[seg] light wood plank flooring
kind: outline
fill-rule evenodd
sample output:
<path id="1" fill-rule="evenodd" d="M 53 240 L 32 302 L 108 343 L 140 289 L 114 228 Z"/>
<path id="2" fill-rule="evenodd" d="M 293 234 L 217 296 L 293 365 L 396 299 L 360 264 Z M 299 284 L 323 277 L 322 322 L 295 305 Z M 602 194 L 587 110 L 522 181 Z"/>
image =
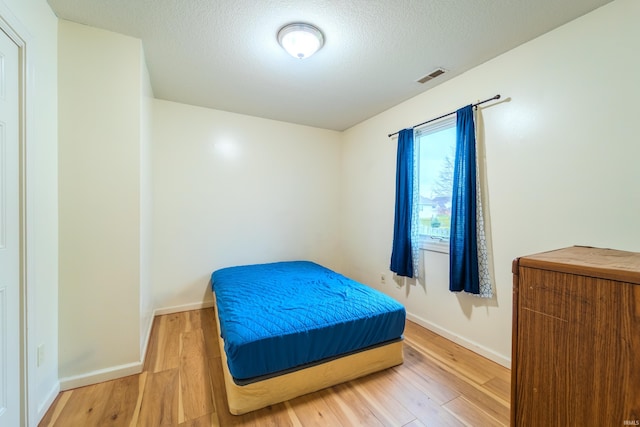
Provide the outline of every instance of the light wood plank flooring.
<path id="1" fill-rule="evenodd" d="M 227 411 L 220 355 L 217 344 L 213 309 L 204 309 L 155 317 L 144 370 L 141 374 L 63 392 L 57 398 L 39 426 L 192 426 L 401 426 L 413 427 L 434 426 L 509 426 L 510 371 L 411 322 L 407 322 L 404 345 L 405 363 L 399 366 L 241 416 L 233 416 Z"/>

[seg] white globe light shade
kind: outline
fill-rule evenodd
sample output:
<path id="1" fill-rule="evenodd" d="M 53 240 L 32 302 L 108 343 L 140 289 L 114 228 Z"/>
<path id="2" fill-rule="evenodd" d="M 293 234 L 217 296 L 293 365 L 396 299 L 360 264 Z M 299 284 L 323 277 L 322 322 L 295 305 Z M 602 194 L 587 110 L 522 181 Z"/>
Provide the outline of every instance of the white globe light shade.
<path id="1" fill-rule="evenodd" d="M 315 27 L 309 24 L 298 23 L 289 24 L 280 29 L 278 33 L 278 40 L 281 46 L 291 55 L 296 58 L 301 59 L 307 58 L 311 56 L 323 46 L 324 40 L 323 34 Z"/>

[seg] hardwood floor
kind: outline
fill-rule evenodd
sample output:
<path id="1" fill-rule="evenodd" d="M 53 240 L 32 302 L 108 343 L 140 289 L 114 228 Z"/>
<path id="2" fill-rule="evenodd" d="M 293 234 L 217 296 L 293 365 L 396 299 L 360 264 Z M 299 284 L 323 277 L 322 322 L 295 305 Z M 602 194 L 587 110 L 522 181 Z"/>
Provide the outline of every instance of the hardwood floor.
<path id="1" fill-rule="evenodd" d="M 407 322 L 404 345 L 405 361 L 402 365 L 241 416 L 233 416 L 227 411 L 220 356 L 216 340 L 215 321 L 212 309 L 204 309 L 155 317 L 144 369 L 141 374 L 63 392 L 57 397 L 39 426 L 191 426 L 400 426 L 414 427 L 433 426 L 509 426 L 510 371 L 411 322 Z"/>

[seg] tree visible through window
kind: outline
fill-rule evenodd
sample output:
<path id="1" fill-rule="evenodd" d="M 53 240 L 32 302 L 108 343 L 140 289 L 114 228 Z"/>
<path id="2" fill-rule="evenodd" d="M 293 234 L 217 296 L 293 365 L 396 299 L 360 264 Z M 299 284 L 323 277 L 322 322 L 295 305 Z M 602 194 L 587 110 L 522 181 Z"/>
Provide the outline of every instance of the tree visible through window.
<path id="1" fill-rule="evenodd" d="M 422 128 L 416 132 L 416 147 L 418 151 L 418 170 L 419 200 L 418 204 L 419 220 L 419 233 L 424 242 L 447 242 L 449 238 L 451 215 L 453 176 L 456 140 L 456 122 L 454 117 L 432 123 Z"/>

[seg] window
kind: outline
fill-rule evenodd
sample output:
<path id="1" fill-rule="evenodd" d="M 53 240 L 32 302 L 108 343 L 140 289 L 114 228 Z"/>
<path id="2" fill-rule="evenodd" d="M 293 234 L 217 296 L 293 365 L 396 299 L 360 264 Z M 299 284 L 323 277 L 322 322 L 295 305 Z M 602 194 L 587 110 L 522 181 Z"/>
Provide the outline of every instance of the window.
<path id="1" fill-rule="evenodd" d="M 419 199 L 418 204 L 419 226 L 419 233 L 421 240 L 421 248 L 443 252 L 448 252 L 448 247 L 451 216 L 452 195 L 456 140 L 456 116 L 449 118 L 430 124 L 416 131 L 416 140 L 418 172 Z"/>

